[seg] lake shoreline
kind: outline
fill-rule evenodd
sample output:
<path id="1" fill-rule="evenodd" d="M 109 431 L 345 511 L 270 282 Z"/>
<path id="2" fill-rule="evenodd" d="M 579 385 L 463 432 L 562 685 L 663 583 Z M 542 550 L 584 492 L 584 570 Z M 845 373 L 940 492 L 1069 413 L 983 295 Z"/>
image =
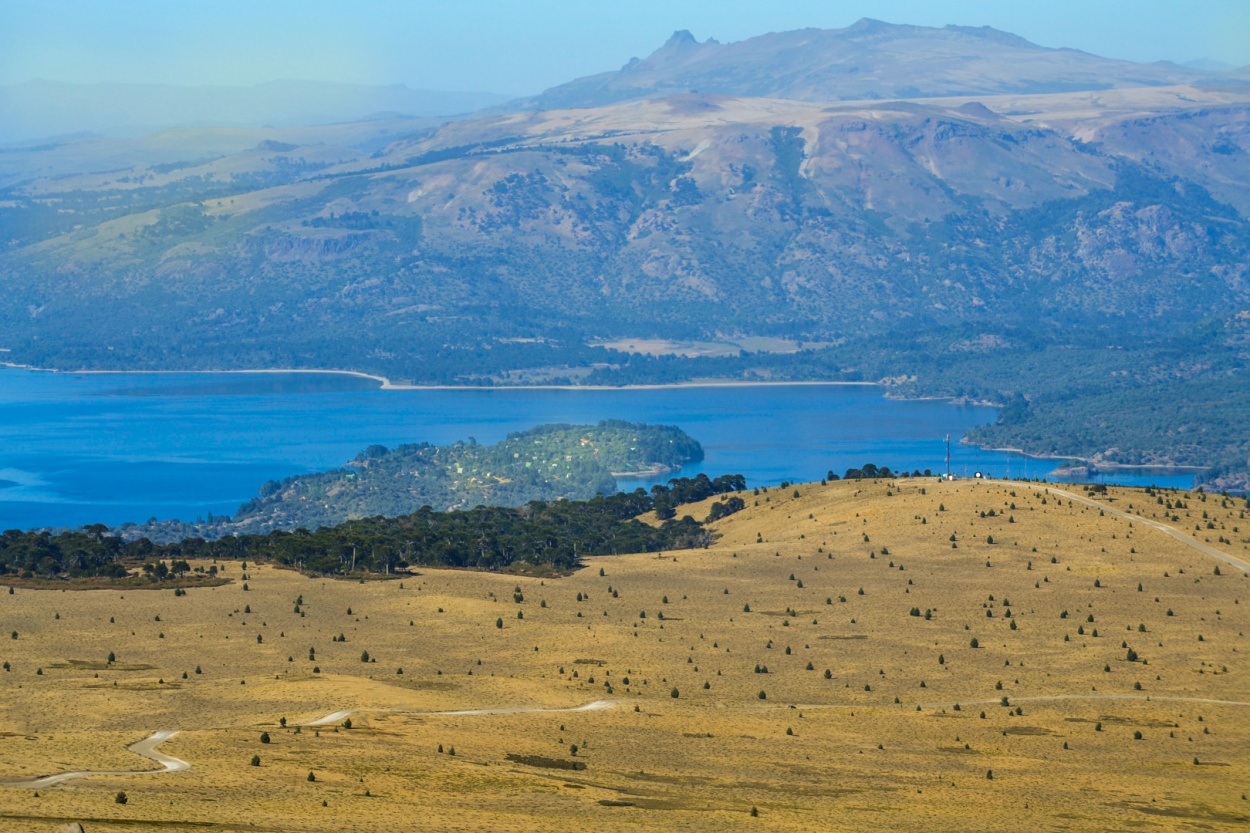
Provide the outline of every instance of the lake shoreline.
<path id="1" fill-rule="evenodd" d="M 1073 468 L 1089 468 L 1098 471 L 1104 470 L 1109 471 L 1146 471 L 1175 472 L 1179 474 L 1200 474 L 1210 469 L 1208 467 L 1174 464 L 1128 464 L 1112 462 L 1101 462 L 1088 458 L 1074 455 L 1036 454 L 1012 447 L 991 447 L 979 445 L 975 443 L 964 444 L 988 451 L 1011 453 L 1037 460 L 1051 460 L 1059 462 L 1072 462 L 1082 464 L 1078 466 L 1057 466 L 1057 472 Z"/>
<path id="2" fill-rule="evenodd" d="M 366 372 L 341 369 L 284 368 L 213 370 L 106 370 L 90 369 L 66 370 L 0 361 L 0 367 L 63 375 L 253 375 L 276 374 L 333 375 L 366 379 L 377 382 L 381 391 L 523 391 L 546 390 L 591 391 L 623 391 L 802 386 L 836 386 L 889 388 L 882 382 L 858 381 L 794 381 L 707 379 L 682 382 L 623 385 L 531 385 L 511 384 L 489 385 L 421 385 L 396 383 L 387 377 Z M 1013 447 L 992 447 L 960 440 L 962 444 L 985 451 L 1011 453 L 1035 460 L 1078 463 L 1107 471 L 1155 471 L 1198 475 L 1206 471 L 1208 467 L 1160 464 L 1147 465 L 1100 462 L 1076 455 L 1036 454 Z M 954 405 L 1001 407 L 993 402 L 941 397 L 899 397 L 886 392 L 885 398 L 901 401 L 939 401 Z M 1072 466 L 1057 465 L 1054 474 Z M 621 473 L 626 478 L 634 473 Z"/>
<path id="3" fill-rule="evenodd" d="M 302 369 L 290 368 L 211 370 L 107 370 L 89 369 L 67 370 L 34 366 L 9 362 L 0 362 L 0 367 L 61 375 L 177 375 L 184 374 L 211 375 L 312 374 L 349 376 L 378 382 L 381 390 L 411 391 L 432 390 L 447 391 L 528 390 L 610 391 L 619 390 L 658 390 L 692 388 L 737 387 L 824 386 L 885 387 L 881 382 L 857 381 L 788 381 L 713 379 L 693 380 L 685 382 L 620 385 L 557 385 L 543 384 L 531 385 L 509 384 L 487 385 L 423 385 L 396 383 L 384 376 L 357 371 L 337 369 Z"/>
<path id="4" fill-rule="evenodd" d="M 445 446 L 475 436 L 492 441 L 541 424 L 593 424 L 606 418 L 681 426 L 703 444 L 708 457 L 681 475 L 741 473 L 756 485 L 817 480 L 827 469 L 839 472 L 871 462 L 897 470 L 942 470 L 944 434 L 955 438 L 995 418 L 995 410 L 933 399 L 909 400 L 883 396 L 890 384 L 713 380 L 647 386 L 508 386 L 508 393 L 480 394 L 475 386 L 435 386 L 381 395 L 381 379 L 354 371 L 295 370 L 195 371 L 50 371 L 11 364 L 0 394 L 0 479 L 11 483 L 0 489 L 0 528 L 68 527 L 101 521 L 112 526 L 141 520 L 233 516 L 265 481 L 336 468 L 373 443 L 394 447 L 419 440 Z M 982 473 L 1054 480 L 1055 461 L 961 444 L 952 450 L 951 471 L 962 476 Z M 1078 479 L 1191 488 L 1194 477 L 1107 472 Z M 619 477 L 619 488 L 650 487 L 656 473 L 646 472 L 643 478 Z M 108 436 L 111 444 L 102 450 L 97 437 Z"/>

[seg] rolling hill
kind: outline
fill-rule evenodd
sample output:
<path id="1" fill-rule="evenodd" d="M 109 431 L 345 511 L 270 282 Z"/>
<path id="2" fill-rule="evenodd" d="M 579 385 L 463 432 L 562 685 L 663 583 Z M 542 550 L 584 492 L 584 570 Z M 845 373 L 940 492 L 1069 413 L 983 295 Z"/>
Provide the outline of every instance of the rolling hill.
<path id="1" fill-rule="evenodd" d="M 368 523 L 282 539 L 288 549 L 306 540 L 309 574 L 283 568 L 271 552 L 150 552 L 125 562 L 136 578 L 104 586 L 4 575 L 0 603 L 5 616 L 0 751 L 0 832 L 27 833 L 81 819 L 88 830 L 200 828 L 390 833 L 420 818 L 431 828 L 511 831 L 680 829 L 693 831 L 982 830 L 1244 829 L 1249 820 L 1244 777 L 1250 766 L 1250 674 L 1244 664 L 1249 625 L 1246 502 L 1193 492 L 1114 488 L 1094 493 L 1009 481 L 883 478 L 742 492 L 743 510 L 713 523 L 695 546 L 645 546 L 665 531 L 633 521 L 594 525 L 638 547 L 634 554 L 577 550 L 585 570 L 518 574 L 481 560 L 472 535 L 455 535 L 472 569 L 441 569 L 440 525 L 424 514 L 397 523 L 422 567 L 384 579 L 377 571 L 388 542 Z M 533 517 L 563 547 L 588 528 L 561 502 L 540 508 Z M 126 749 L 161 728 L 159 751 L 189 768 L 165 773 Z M 353 565 L 351 577 L 324 576 L 312 558 Z M 36 780 L 50 773 L 104 770 L 54 786 Z M 494 522 L 481 530 L 485 548 L 501 540 Z M 5 535 L 0 550 L 13 551 L 23 537 Z M 710 500 L 680 511 L 701 518 Z"/>

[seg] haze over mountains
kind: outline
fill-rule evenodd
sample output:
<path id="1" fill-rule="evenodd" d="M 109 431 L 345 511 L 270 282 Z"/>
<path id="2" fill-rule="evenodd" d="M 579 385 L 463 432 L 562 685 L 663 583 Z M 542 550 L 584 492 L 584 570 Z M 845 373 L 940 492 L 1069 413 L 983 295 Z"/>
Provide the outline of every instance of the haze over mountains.
<path id="1" fill-rule="evenodd" d="M 902 392 L 1016 402 L 995 442 L 1119 462 L 1181 462 L 1248 470 L 1250 439 L 1234 427 L 1250 398 L 1243 372 L 1250 329 L 1250 94 L 1244 72 L 1212 74 L 1169 64 L 1142 65 L 1040 46 L 992 29 L 928 28 L 863 21 L 844 30 L 784 32 L 725 46 L 679 34 L 646 60 L 550 90 L 531 100 L 420 129 L 397 118 L 311 129 L 179 131 L 132 142 L 68 141 L 0 153 L 0 276 L 10 303 L 0 309 L 0 334 L 11 360 L 44 366 L 134 368 L 332 367 L 365 370 L 411 381 L 471 384 L 561 380 L 672 381 L 699 376 L 746 378 L 889 378 Z M 794 356 L 713 360 L 643 359 L 589 345 L 608 339 L 720 340 L 760 335 L 831 346 Z M 1102 421 L 1058 431 L 1074 395 L 1116 397 Z M 1194 390 L 1220 393 L 1211 406 L 1160 416 L 1160 403 L 1193 399 Z"/>
<path id="2" fill-rule="evenodd" d="M 35 79 L 25 83 L 0 87 L 0 143 L 11 143 L 78 133 L 90 133 L 108 136 L 136 136 L 176 127 L 302 127 L 386 116 L 433 117 L 460 114 L 503 103 L 512 97 L 489 93 L 419 90 L 400 85 L 377 86 L 301 81 L 278 81 L 252 86 L 180 86 L 164 84 L 74 84 Z"/>

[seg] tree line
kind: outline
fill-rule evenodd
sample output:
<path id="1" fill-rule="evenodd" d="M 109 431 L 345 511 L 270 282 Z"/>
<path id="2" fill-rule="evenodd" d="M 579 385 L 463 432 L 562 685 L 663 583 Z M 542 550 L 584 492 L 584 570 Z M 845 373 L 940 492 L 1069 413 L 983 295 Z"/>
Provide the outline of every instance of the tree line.
<path id="1" fill-rule="evenodd" d="M 694 478 L 674 478 L 666 485 L 580 501 L 533 501 L 516 508 L 479 506 L 469 510 L 435 511 L 427 506 L 413 513 L 396 517 L 367 517 L 317 529 L 277 530 L 265 534 L 230 536 L 212 542 L 197 537 L 160 545 L 144 537 L 130 542 L 108 534 L 103 524 L 65 532 L 7 530 L 0 534 L 0 574 L 30 578 L 127 577 L 127 564 L 147 564 L 143 574 L 155 582 L 186 573 L 189 559 L 227 559 L 277 563 L 324 575 L 346 575 L 363 571 L 387 573 L 413 566 L 431 566 L 499 570 L 514 564 L 565 571 L 581 566 L 583 557 L 707 546 L 712 538 L 704 523 L 688 515 L 677 520 L 674 506 L 746 488 L 741 474 L 710 479 L 702 473 Z M 668 516 L 658 527 L 638 522 L 637 515 L 662 507 Z M 732 510 L 743 508 L 742 500 L 731 501 Z M 723 503 L 720 511 L 715 518 L 730 514 Z"/>

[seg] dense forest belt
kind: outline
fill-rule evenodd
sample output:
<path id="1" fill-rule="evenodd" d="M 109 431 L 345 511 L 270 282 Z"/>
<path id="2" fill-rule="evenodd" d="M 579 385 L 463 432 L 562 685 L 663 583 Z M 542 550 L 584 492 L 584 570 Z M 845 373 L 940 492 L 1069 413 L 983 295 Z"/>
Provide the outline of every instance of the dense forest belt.
<path id="1" fill-rule="evenodd" d="M 189 559 L 271 562 L 322 575 L 347 575 L 362 571 L 389 575 L 416 565 L 495 570 L 510 568 L 525 572 L 567 572 L 582 565 L 582 557 L 701 547 L 712 541 L 704 522 L 687 515 L 677 518 L 677 507 L 726 493 L 730 496 L 713 504 L 708 519 L 718 518 L 742 509 L 746 503 L 734 494 L 746 488 L 742 475 L 727 475 L 711 479 L 702 473 L 694 478 L 674 478 L 665 486 L 585 500 L 533 501 L 519 508 L 483 507 L 439 513 L 426 506 L 416 513 L 391 518 L 370 517 L 320 529 L 225 537 L 214 541 L 192 538 L 160 545 L 145 538 L 129 541 L 103 534 L 108 528 L 97 526 L 65 533 L 7 531 L 0 534 L 0 575 L 50 579 L 101 576 L 130 580 L 129 566 L 143 565 L 143 573 L 154 583 L 192 573 Z M 654 510 L 661 523 L 657 526 L 642 523 L 636 517 Z"/>

